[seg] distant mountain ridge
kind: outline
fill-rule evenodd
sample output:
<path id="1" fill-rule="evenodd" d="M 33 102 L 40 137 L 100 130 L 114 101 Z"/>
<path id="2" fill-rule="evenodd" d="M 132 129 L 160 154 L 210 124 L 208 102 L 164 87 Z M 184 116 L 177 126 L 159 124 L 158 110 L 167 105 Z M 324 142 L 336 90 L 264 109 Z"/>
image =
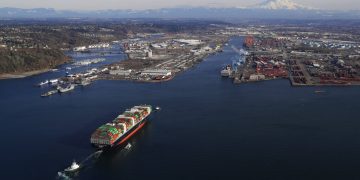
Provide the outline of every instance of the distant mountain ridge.
<path id="1" fill-rule="evenodd" d="M 294 2 L 290 0 L 268 0 L 264 2 L 254 6 L 250 7 L 251 8 L 267 9 L 274 10 L 284 9 L 291 10 L 311 9 L 314 9 Z"/>
<path id="2" fill-rule="evenodd" d="M 0 8 L 0 19 L 35 18 L 45 19 L 48 18 L 193 18 L 226 20 L 243 19 L 360 19 L 360 11 L 335 11 L 312 9 L 292 2 L 288 0 L 270 0 L 252 7 L 244 8 L 214 8 L 204 7 L 172 8 L 168 8 L 144 10 L 105 10 L 85 11 L 63 10 L 58 10 L 50 8 L 20 9 L 22 8 Z"/>

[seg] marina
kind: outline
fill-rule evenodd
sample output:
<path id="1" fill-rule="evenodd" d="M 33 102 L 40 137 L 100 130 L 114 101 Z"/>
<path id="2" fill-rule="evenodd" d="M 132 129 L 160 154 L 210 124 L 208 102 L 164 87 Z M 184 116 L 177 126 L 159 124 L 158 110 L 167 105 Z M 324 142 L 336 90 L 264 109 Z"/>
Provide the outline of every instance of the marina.
<path id="1" fill-rule="evenodd" d="M 95 81 L 99 79 L 98 75 L 108 70 L 105 66 L 106 65 L 123 60 L 125 57 L 121 52 L 121 47 L 117 44 L 110 45 L 105 48 L 90 48 L 91 50 L 87 53 L 84 54 L 76 51 L 71 51 L 67 52 L 67 55 L 73 58 L 74 63 L 65 64 L 65 65 L 58 67 L 58 69 L 51 71 L 53 77 L 49 80 L 44 80 L 39 83 L 36 83 L 36 86 L 41 87 L 41 89 L 48 89 L 48 92 L 40 94 L 43 97 L 47 97 L 55 94 L 53 89 L 57 89 L 60 93 L 61 88 L 62 93 L 71 92 L 79 86 L 83 87 L 87 87 Z"/>

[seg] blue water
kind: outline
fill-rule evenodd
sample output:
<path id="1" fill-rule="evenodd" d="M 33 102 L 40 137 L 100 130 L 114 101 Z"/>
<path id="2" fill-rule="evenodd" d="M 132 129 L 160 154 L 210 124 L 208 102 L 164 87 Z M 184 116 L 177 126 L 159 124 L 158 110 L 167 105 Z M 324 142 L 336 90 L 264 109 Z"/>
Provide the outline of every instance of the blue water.
<path id="1" fill-rule="evenodd" d="M 75 89 L 72 93 L 45 98 L 38 96 L 44 90 L 31 86 L 45 79 L 56 77 L 64 72 L 51 72 L 23 79 L 0 81 L 0 139 L 2 143 L 0 151 L 0 179 L 56 179 L 57 172 L 69 166 L 73 160 L 81 161 L 95 151 L 89 144 L 89 136 L 98 126 L 109 121 L 125 109 L 134 105 L 146 103 L 162 107 L 161 111 L 153 114 L 150 123 L 131 140 L 133 147 L 128 151 L 120 150 L 102 155 L 97 159 L 88 163 L 75 179 L 156 179 L 160 180 L 205 179 L 340 179 L 360 179 L 360 117 L 357 111 L 360 109 L 360 87 L 292 88 L 287 80 L 281 80 L 235 85 L 230 80 L 219 77 L 219 70 L 237 56 L 230 46 L 241 46 L 243 38 L 233 38 L 223 53 L 211 56 L 199 65 L 179 75 L 172 81 L 158 84 L 138 83 L 123 81 L 97 81 L 88 87 Z M 318 88 L 327 92 L 320 94 L 313 93 Z M 114 59 L 122 59 L 120 55 Z"/>

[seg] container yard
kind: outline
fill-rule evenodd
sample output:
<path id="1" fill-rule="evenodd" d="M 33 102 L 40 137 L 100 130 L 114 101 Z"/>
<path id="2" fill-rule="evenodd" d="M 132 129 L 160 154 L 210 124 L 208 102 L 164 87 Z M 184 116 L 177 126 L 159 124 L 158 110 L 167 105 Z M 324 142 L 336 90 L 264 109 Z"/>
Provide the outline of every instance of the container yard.
<path id="1" fill-rule="evenodd" d="M 329 86 L 360 85 L 360 57 L 358 54 L 360 51 L 360 42 L 355 39 L 352 41 L 348 38 L 346 33 L 341 33 L 334 30 L 327 32 L 329 29 L 314 29 L 302 27 L 295 27 L 299 30 L 294 32 L 293 27 L 282 26 L 280 30 L 275 26 L 251 26 L 253 27 L 235 28 L 231 29 L 233 34 L 241 33 L 245 36 L 242 48 L 246 49 L 249 53 L 246 57 L 245 63 L 235 68 L 232 66 L 232 72 L 226 69 L 223 70 L 221 74 L 234 79 L 234 83 L 252 82 L 282 78 L 288 78 L 293 86 Z"/>

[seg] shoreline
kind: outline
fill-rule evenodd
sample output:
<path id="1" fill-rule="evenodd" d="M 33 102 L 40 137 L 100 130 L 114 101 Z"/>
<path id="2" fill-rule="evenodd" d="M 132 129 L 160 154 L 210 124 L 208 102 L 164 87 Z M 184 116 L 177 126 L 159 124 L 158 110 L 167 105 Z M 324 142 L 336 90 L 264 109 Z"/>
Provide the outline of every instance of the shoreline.
<path id="1" fill-rule="evenodd" d="M 48 72 L 52 69 L 44 69 L 40 70 L 30 71 L 19 73 L 10 73 L 0 74 L 0 80 L 13 79 L 17 79 L 24 78 L 35 75 L 41 74 L 47 72 Z"/>
<path id="2" fill-rule="evenodd" d="M 285 80 L 289 80 L 290 84 L 290 86 L 295 88 L 310 87 L 345 87 L 356 86 L 360 86 L 360 83 L 355 83 L 357 84 L 352 83 L 342 84 L 303 84 L 293 83 L 289 77 L 284 77 L 282 78 L 277 78 L 269 79 L 259 80 L 238 82 L 234 82 L 234 84 L 239 84 L 252 83 L 256 83 L 270 81 L 283 79 Z"/>

